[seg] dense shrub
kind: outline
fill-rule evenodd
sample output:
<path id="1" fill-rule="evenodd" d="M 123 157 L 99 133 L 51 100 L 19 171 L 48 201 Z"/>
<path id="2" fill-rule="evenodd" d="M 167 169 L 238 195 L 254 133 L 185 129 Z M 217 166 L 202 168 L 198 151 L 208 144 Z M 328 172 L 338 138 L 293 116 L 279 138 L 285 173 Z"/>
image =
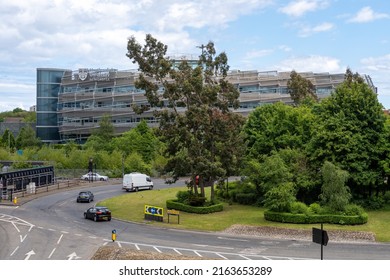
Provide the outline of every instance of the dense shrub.
<path id="1" fill-rule="evenodd" d="M 355 204 L 350 204 L 345 207 L 345 214 L 349 216 L 357 215 L 361 215 L 365 213 L 364 209 L 360 206 Z"/>
<path id="2" fill-rule="evenodd" d="M 386 191 L 384 195 L 383 194 L 383 199 L 386 204 L 390 204 L 390 191 Z"/>
<path id="3" fill-rule="evenodd" d="M 178 202 L 187 204 L 189 200 L 190 195 L 191 195 L 189 191 L 178 191 L 176 195 L 177 200 Z"/>
<path id="4" fill-rule="evenodd" d="M 238 202 L 239 204 L 248 205 L 252 205 L 256 203 L 257 198 L 255 194 L 253 193 L 236 193 L 235 196 L 235 202 Z"/>
<path id="5" fill-rule="evenodd" d="M 323 209 L 322 209 L 320 204 L 318 203 L 312 203 L 311 205 L 310 203 L 309 210 L 308 208 L 309 213 L 316 214 L 321 214 L 323 211 Z"/>
<path id="6" fill-rule="evenodd" d="M 200 214 L 208 214 L 210 213 L 223 211 L 223 205 L 221 204 L 215 204 L 210 206 L 196 207 L 178 202 L 177 200 L 168 200 L 167 199 L 166 204 L 167 209 L 172 209 L 179 210 L 185 212 Z"/>
<path id="7" fill-rule="evenodd" d="M 296 201 L 296 198 L 294 194 L 294 187 L 293 183 L 289 182 L 281 184 L 277 187 L 274 187 L 269 190 L 265 195 L 265 206 L 272 211 L 285 212 L 290 212 L 292 203 Z"/>
<path id="8" fill-rule="evenodd" d="M 359 201 L 355 201 L 357 202 L 355 203 L 363 207 L 364 209 L 375 210 L 381 209 L 385 205 L 384 198 L 379 196 L 379 197 L 374 196 L 367 199 Z"/>
<path id="9" fill-rule="evenodd" d="M 269 221 L 280 222 L 285 223 L 304 224 L 327 223 L 333 224 L 352 225 L 362 224 L 367 223 L 368 219 L 368 214 L 364 213 L 360 215 L 356 215 L 348 216 L 344 215 L 326 214 L 321 215 L 315 214 L 316 215 L 297 214 L 276 212 L 268 211 L 264 211 L 264 218 Z"/>
<path id="10" fill-rule="evenodd" d="M 291 205 L 291 210 L 290 212 L 294 214 L 306 214 L 308 212 L 308 208 L 306 204 L 302 202 L 293 202 Z"/>

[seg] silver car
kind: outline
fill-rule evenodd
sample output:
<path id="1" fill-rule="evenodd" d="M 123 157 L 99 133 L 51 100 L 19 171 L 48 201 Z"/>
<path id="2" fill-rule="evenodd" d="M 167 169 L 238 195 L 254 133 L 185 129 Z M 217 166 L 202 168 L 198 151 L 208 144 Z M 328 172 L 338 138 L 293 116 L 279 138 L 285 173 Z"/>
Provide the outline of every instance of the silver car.
<path id="1" fill-rule="evenodd" d="M 83 180 L 90 181 L 106 181 L 108 180 L 108 176 L 102 175 L 101 175 L 97 173 L 96 173 L 91 172 L 81 176 L 82 181 Z"/>

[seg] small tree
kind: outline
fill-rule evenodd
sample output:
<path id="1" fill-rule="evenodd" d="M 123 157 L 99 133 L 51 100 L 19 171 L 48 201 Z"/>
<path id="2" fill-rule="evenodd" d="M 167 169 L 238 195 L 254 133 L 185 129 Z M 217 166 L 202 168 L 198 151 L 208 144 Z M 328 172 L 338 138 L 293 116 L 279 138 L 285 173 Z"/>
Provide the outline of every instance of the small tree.
<path id="1" fill-rule="evenodd" d="M 36 137 L 36 133 L 35 132 L 31 126 L 25 126 L 27 127 L 22 127 L 16 139 L 16 147 L 17 149 L 21 149 L 31 147 L 39 147 L 41 144 L 40 139 Z"/>
<path id="2" fill-rule="evenodd" d="M 315 92 L 315 87 L 310 80 L 308 80 L 304 78 L 295 71 L 293 70 L 290 75 L 290 79 L 287 83 L 287 87 L 291 97 L 295 104 L 298 105 L 308 99 L 316 101 L 318 100 L 318 98 Z"/>
<path id="3" fill-rule="evenodd" d="M 349 203 L 351 196 L 349 189 L 345 184 L 349 176 L 347 171 L 342 170 L 330 162 L 326 161 L 322 167 L 322 173 L 323 179 L 322 192 L 320 198 L 323 204 L 327 206 L 332 210 L 337 211 L 343 211 Z"/>
<path id="4" fill-rule="evenodd" d="M 265 195 L 265 205 L 269 210 L 279 212 L 290 212 L 291 208 L 291 204 L 296 201 L 295 194 L 294 184 L 290 182 L 288 182 L 280 185 L 276 187 L 271 188 Z"/>

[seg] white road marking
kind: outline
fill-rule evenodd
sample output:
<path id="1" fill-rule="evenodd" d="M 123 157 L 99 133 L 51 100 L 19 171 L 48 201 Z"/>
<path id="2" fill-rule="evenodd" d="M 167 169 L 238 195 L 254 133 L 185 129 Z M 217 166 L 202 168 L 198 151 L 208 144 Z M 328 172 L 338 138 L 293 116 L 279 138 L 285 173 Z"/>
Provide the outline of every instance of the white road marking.
<path id="1" fill-rule="evenodd" d="M 157 252 L 162 253 L 162 251 L 161 251 L 156 247 L 153 246 L 153 247 Z"/>
<path id="2" fill-rule="evenodd" d="M 29 260 L 29 258 L 33 255 L 35 255 L 35 252 L 33 250 L 29 251 L 29 252 L 25 254 L 26 256 L 24 260 Z"/>
<path id="3" fill-rule="evenodd" d="M 11 254 L 10 256 L 13 256 L 19 248 L 19 246 L 17 246 Z"/>
<path id="4" fill-rule="evenodd" d="M 17 231 L 18 232 L 20 233 L 20 231 L 18 227 L 17 227 L 15 223 L 12 222 L 12 224 L 15 228 Z"/>
<path id="5" fill-rule="evenodd" d="M 57 242 L 58 245 L 61 241 L 63 236 L 63 235 L 62 233 L 58 241 Z"/>
<path id="6" fill-rule="evenodd" d="M 182 255 L 182 253 L 176 249 L 173 249 L 177 254 Z"/>
<path id="7" fill-rule="evenodd" d="M 222 255 L 218 253 L 216 253 L 216 255 L 223 259 L 227 260 L 229 258 L 227 258 Z"/>
<path id="8" fill-rule="evenodd" d="M 50 259 L 54 253 L 56 249 L 57 248 L 54 248 L 48 257 Z"/>
<path id="9" fill-rule="evenodd" d="M 193 246 L 204 247 L 210 247 L 222 249 L 233 250 L 235 249 L 232 247 L 216 246 L 212 245 L 198 244 L 192 244 Z"/>
<path id="10" fill-rule="evenodd" d="M 204 257 L 196 251 L 193 251 L 194 253 L 200 257 Z"/>
<path id="11" fill-rule="evenodd" d="M 250 240 L 240 239 L 229 238 L 223 237 L 218 237 L 218 239 L 226 240 L 235 241 L 247 242 Z"/>
<path id="12" fill-rule="evenodd" d="M 27 236 L 27 233 L 23 238 L 21 234 L 20 237 L 20 242 L 23 243 L 23 242 Z"/>
<path id="13" fill-rule="evenodd" d="M 241 255 L 238 255 L 244 259 L 248 260 L 252 260 L 251 259 L 245 256 Z"/>

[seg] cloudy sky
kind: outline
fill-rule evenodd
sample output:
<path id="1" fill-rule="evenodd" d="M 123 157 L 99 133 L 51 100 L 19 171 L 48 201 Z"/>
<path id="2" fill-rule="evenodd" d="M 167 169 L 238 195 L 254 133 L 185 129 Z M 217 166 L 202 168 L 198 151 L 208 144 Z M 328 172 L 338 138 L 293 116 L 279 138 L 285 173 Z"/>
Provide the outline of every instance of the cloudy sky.
<path id="1" fill-rule="evenodd" d="M 272 70 L 301 72 L 305 71 L 343 73 L 348 66 L 354 72 L 370 75 L 378 90 L 378 98 L 385 108 L 390 108 L 390 2 L 386 0 L 199 0 L 188 1 L 174 0 L 24 0 L 0 0 L 0 111 L 7 111 L 19 107 L 27 110 L 36 103 L 36 68 L 58 68 L 75 70 L 79 68 L 113 68 L 124 70 L 136 68 L 126 56 L 128 37 L 135 36 L 141 43 L 148 32 L 167 45 L 169 54 L 199 55 L 200 49 L 196 47 L 213 40 L 218 52 L 227 52 L 231 69 L 268 71 Z"/>

